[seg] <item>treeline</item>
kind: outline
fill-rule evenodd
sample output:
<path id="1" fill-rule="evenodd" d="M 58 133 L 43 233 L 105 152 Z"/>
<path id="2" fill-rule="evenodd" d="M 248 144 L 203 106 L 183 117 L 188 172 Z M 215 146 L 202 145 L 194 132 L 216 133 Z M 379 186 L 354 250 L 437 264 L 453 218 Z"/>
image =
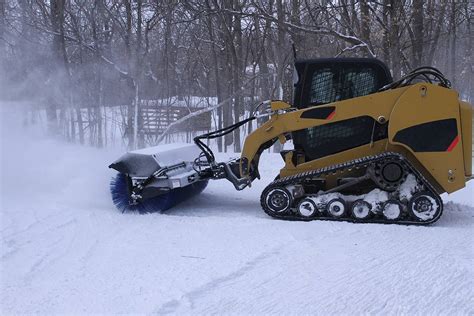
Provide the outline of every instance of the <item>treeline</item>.
<path id="1" fill-rule="evenodd" d="M 137 146 L 141 119 L 139 105 L 143 100 L 178 99 L 188 96 L 217 98 L 216 127 L 227 126 L 243 117 L 258 101 L 275 98 L 291 101 L 294 46 L 298 58 L 341 57 L 376 57 L 388 64 L 395 78 L 418 66 L 431 65 L 440 68 L 467 100 L 472 98 L 473 77 L 472 40 L 472 21 L 474 6 L 471 1 L 439 0 L 115 0 L 0 0 L 0 50 L 1 54 L 0 99 L 29 101 L 46 111 L 49 132 L 66 136 L 72 141 L 88 142 L 103 147 L 107 138 L 107 123 L 112 124 L 105 108 L 113 106 L 123 106 L 122 135 L 131 148 Z M 241 150 L 241 130 L 237 130 L 218 144 L 219 150 L 225 150 L 231 145 L 236 152 Z"/>

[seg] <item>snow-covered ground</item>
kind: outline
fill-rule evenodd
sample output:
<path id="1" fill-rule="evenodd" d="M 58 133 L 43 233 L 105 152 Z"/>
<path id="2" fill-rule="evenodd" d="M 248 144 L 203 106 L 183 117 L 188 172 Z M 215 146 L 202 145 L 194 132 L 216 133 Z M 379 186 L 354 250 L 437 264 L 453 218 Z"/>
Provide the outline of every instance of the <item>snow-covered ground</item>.
<path id="1" fill-rule="evenodd" d="M 394 314 L 474 314 L 473 226 L 474 222 L 474 183 L 446 199 L 445 214 L 435 225 L 427 227 L 329 222 L 288 222 L 271 219 L 260 210 L 259 197 L 261 190 L 276 174 L 282 164 L 278 155 L 266 154 L 262 160 L 262 180 L 255 182 L 252 188 L 237 193 L 225 180 L 211 183 L 201 195 L 164 214 L 122 214 L 113 207 L 108 190 L 108 181 L 114 173 L 106 167 L 122 153 L 118 150 L 99 150 L 51 141 L 29 133 L 19 137 L 4 128 L 7 123 L 2 116 L 1 152 L 0 267 L 0 314 L 35 313 L 130 313 L 179 314 Z"/>

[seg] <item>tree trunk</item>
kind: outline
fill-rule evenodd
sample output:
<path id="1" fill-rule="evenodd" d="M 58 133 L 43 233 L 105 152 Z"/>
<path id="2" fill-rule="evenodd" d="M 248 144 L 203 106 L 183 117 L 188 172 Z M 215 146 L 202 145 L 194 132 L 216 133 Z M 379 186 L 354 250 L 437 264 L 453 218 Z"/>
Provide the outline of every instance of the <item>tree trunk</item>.
<path id="1" fill-rule="evenodd" d="M 74 144 L 76 140 L 76 129 L 75 124 L 74 113 L 73 109 L 70 108 L 69 110 L 70 122 L 70 130 L 71 140 Z"/>
<path id="2" fill-rule="evenodd" d="M 46 115 L 48 127 L 48 133 L 51 135 L 57 135 L 59 131 L 57 111 L 59 104 L 59 95 L 53 91 L 64 91 L 65 68 L 67 64 L 61 65 L 64 67 L 57 68 L 57 63 L 65 59 L 64 52 L 65 52 L 64 43 L 64 30 L 63 26 L 64 16 L 64 0 L 51 0 L 50 5 L 50 15 L 52 30 L 55 34 L 52 39 L 52 56 L 50 65 L 51 69 L 58 69 L 56 72 L 50 74 L 53 78 L 52 82 L 53 86 L 50 95 L 49 93 L 48 103 L 46 106 Z"/>
<path id="3" fill-rule="evenodd" d="M 360 18 L 361 32 L 361 36 L 363 41 L 368 45 L 367 49 L 364 50 L 366 57 L 371 57 L 370 52 L 369 54 L 369 49 L 372 49 L 370 43 L 370 18 L 369 7 L 367 1 L 368 0 L 361 0 L 360 2 L 361 20 Z"/>
<path id="4" fill-rule="evenodd" d="M 220 75 L 220 61 L 217 54 L 215 41 L 217 41 L 214 35 L 214 31 L 212 25 L 212 19 L 208 16 L 206 21 L 207 25 L 208 32 L 211 44 L 211 50 L 213 65 L 215 84 L 215 90 L 217 98 L 217 104 L 221 103 L 224 100 L 222 96 L 221 80 Z M 223 128 L 223 116 L 222 107 L 217 109 L 217 129 Z M 222 149 L 223 143 L 221 137 L 217 138 L 218 151 L 222 153 L 223 147 Z"/>
<path id="5" fill-rule="evenodd" d="M 424 19 L 423 4 L 424 0 L 413 0 L 413 27 L 412 27 L 414 35 L 414 42 L 412 43 L 413 49 L 413 57 L 412 66 L 416 68 L 422 66 L 423 62 L 423 52 L 424 30 Z"/>
<path id="6" fill-rule="evenodd" d="M 5 53 L 5 47 L 6 49 L 5 41 L 3 40 L 5 37 L 5 32 L 6 22 L 5 24 L 6 16 L 6 7 L 5 0 L 0 0 L 0 54 L 3 56 Z"/>
<path id="7" fill-rule="evenodd" d="M 235 43 L 233 49 L 233 82 L 234 104 L 234 118 L 235 122 L 238 122 L 243 111 L 243 97 L 240 89 L 242 84 L 241 75 L 243 71 L 242 68 L 243 57 L 242 36 L 241 19 L 240 15 L 235 14 L 234 19 L 234 31 Z M 234 152 L 241 152 L 241 132 L 239 127 L 238 129 L 234 130 Z M 240 8 L 239 0 L 234 0 L 234 10 L 239 12 Z"/>
<path id="8" fill-rule="evenodd" d="M 233 14 L 229 12 L 224 12 L 221 17 L 221 29 L 224 30 L 224 35 L 225 49 L 223 53 L 225 54 L 225 64 L 228 70 L 223 72 L 223 79 L 225 83 L 224 94 L 225 92 L 224 99 L 227 99 L 233 96 L 233 59 L 234 39 L 232 35 L 233 18 Z M 233 112 L 234 98 L 230 98 L 232 99 L 225 105 L 223 107 L 224 122 L 223 123 L 224 127 L 229 126 L 233 124 Z M 233 144 L 233 134 L 231 133 L 224 136 L 224 152 L 227 152 L 227 147 Z M 232 3 L 229 1 L 224 1 L 222 5 L 225 9 L 229 10 L 233 9 Z"/>
<path id="9" fill-rule="evenodd" d="M 466 50 L 466 54 L 467 58 L 465 67 L 467 68 L 466 75 L 466 87 L 472 87 L 473 85 L 474 70 L 473 57 L 473 48 L 474 42 L 473 44 L 472 23 L 472 15 L 469 14 L 470 8 L 467 1 L 465 4 L 465 14 L 467 18 L 467 29 L 466 27 L 468 37 L 468 41 Z M 474 91 L 470 90 L 466 92 L 467 97 L 467 101 L 472 104 L 472 98 Z"/>
<path id="10" fill-rule="evenodd" d="M 436 27 L 433 34 L 431 39 L 431 43 L 426 62 L 429 65 L 433 64 L 434 55 L 437 50 L 439 50 L 438 44 L 440 35 L 442 30 L 443 23 L 439 22 L 444 20 L 444 18 L 445 14 L 447 5 L 442 5 L 440 9 L 441 10 L 439 16 L 435 19 Z"/>
<path id="11" fill-rule="evenodd" d="M 137 83 L 130 77 L 127 81 L 129 89 L 129 95 L 131 100 L 129 103 L 127 113 L 127 121 L 126 136 L 128 140 L 128 149 L 135 149 L 137 145 L 136 143 L 135 118 L 135 110 L 139 106 L 135 104 L 136 85 Z M 131 46 L 132 34 L 132 13 L 131 0 L 122 0 L 125 7 L 126 21 L 126 32 L 124 38 L 127 61 L 128 61 L 128 74 L 130 75 L 133 69 L 132 62 Z"/>
<path id="12" fill-rule="evenodd" d="M 82 116 L 81 109 L 78 107 L 76 107 L 76 115 L 78 126 L 79 141 L 82 146 L 84 143 L 84 129 Z"/>
<path id="13" fill-rule="evenodd" d="M 401 49 L 399 36 L 400 26 L 400 19 L 401 3 L 397 0 L 390 0 L 390 23 L 391 27 L 390 31 L 391 65 L 394 81 L 401 77 Z"/>
<path id="14" fill-rule="evenodd" d="M 284 99 L 284 93 L 286 65 L 285 56 L 287 53 L 285 37 L 286 33 L 283 26 L 285 21 L 285 14 L 284 9 L 283 0 L 276 0 L 277 17 L 278 21 L 277 28 L 277 32 L 278 44 L 275 50 L 278 59 L 277 62 L 277 78 L 276 83 L 278 86 L 277 99 Z M 276 142 L 273 148 L 273 152 L 280 152 L 282 148 L 281 142 Z"/>
<path id="15" fill-rule="evenodd" d="M 451 42 L 450 63 L 451 79 L 453 86 L 456 86 L 456 79 L 457 75 L 456 66 L 456 50 L 457 38 L 456 31 L 457 33 L 456 22 L 456 0 L 452 0 L 451 7 L 452 11 L 451 12 L 451 22 L 450 20 L 451 28 Z"/>
<path id="16" fill-rule="evenodd" d="M 390 2 L 390 0 L 384 0 L 383 5 L 383 14 L 382 21 L 384 25 L 383 28 L 382 48 L 382 52 L 383 60 L 387 65 L 390 65 L 391 56 L 390 53 L 390 44 L 389 23 L 389 17 L 390 11 L 388 6 Z"/>

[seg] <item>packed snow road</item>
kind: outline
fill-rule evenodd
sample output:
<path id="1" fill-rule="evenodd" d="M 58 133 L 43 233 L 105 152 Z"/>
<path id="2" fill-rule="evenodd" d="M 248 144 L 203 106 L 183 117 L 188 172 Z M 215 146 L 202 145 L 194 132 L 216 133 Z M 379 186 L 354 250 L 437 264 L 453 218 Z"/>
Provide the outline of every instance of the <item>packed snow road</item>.
<path id="1" fill-rule="evenodd" d="M 122 153 L 118 151 L 103 151 L 26 136 L 13 139 L 3 133 L 1 153 L 1 236 L 0 253 L 1 275 L 0 314 L 33 313 L 129 313 L 176 314 L 324 314 L 395 313 L 474 314 L 473 230 L 474 216 L 473 185 L 446 199 L 445 214 L 435 225 L 427 227 L 331 222 L 288 222 L 271 219 L 260 209 L 259 196 L 264 186 L 276 175 L 281 163 L 278 155 L 266 154 L 262 160 L 262 181 L 255 181 L 252 188 L 237 193 L 225 180 L 214 182 L 199 196 L 164 214 L 122 214 L 113 207 L 108 191 L 108 182 L 113 173 L 106 166 Z"/>

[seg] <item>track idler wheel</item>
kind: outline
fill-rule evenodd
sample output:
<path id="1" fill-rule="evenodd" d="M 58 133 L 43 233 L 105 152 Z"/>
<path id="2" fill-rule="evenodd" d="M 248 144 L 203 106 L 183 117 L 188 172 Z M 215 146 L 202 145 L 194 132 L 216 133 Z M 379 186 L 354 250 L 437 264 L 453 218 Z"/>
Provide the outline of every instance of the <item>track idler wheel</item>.
<path id="1" fill-rule="evenodd" d="M 366 201 L 365 201 L 361 199 L 354 201 L 351 208 L 351 213 L 352 217 L 356 219 L 363 220 L 369 218 L 371 214 L 371 211 L 372 205 Z"/>
<path id="2" fill-rule="evenodd" d="M 442 203 L 439 197 L 435 196 L 428 191 L 422 191 L 415 194 L 410 200 L 408 205 L 408 209 L 413 218 L 421 222 L 429 221 L 439 216 L 442 210 Z"/>
<path id="3" fill-rule="evenodd" d="M 309 218 L 313 217 L 319 212 L 316 204 L 312 199 L 308 198 L 303 198 L 298 205 L 297 211 L 300 216 L 304 218 Z"/>
<path id="4" fill-rule="evenodd" d="M 271 213 L 278 215 L 282 215 L 288 213 L 293 203 L 293 198 L 290 192 L 286 188 L 282 187 L 274 187 L 267 190 L 265 190 L 262 194 L 261 202 L 264 209 Z"/>
<path id="5" fill-rule="evenodd" d="M 346 212 L 346 205 L 344 200 L 340 198 L 336 198 L 331 200 L 327 203 L 326 210 L 329 215 L 335 218 L 339 218 L 344 217 L 344 216 Z"/>
<path id="6" fill-rule="evenodd" d="M 399 201 L 395 200 L 389 200 L 384 203 L 382 210 L 382 213 L 385 218 L 390 221 L 395 221 L 401 218 L 403 210 L 403 206 L 402 205 Z"/>

